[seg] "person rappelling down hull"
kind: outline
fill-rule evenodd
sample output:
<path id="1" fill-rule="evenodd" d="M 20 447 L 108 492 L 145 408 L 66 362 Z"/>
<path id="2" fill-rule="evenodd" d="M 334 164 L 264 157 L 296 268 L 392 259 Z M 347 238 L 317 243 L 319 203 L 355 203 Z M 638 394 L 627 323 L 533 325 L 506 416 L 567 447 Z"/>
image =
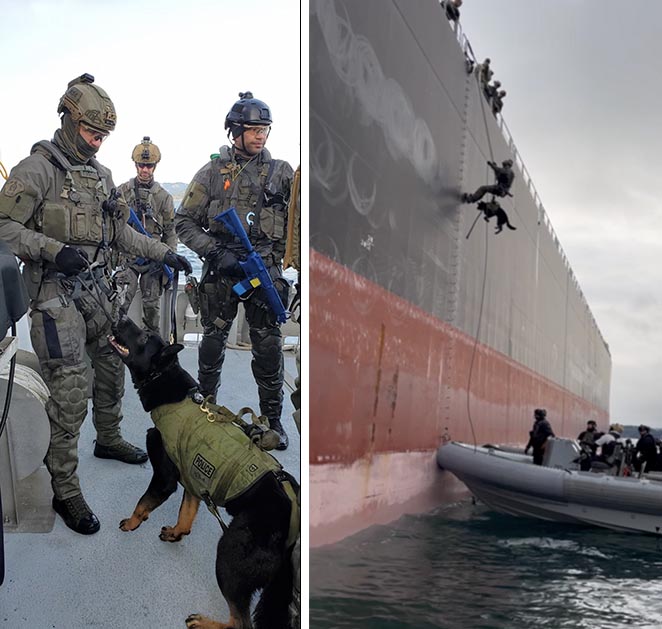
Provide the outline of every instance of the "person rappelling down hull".
<path id="1" fill-rule="evenodd" d="M 463 193 L 462 197 L 462 201 L 466 203 L 473 203 L 481 200 L 485 194 L 490 194 L 500 197 L 511 196 L 510 189 L 514 180 L 515 175 L 512 169 L 513 163 L 511 159 L 503 160 L 501 167 L 492 161 L 486 162 L 494 171 L 496 178 L 496 183 L 492 185 L 485 185 L 480 187 L 472 194 Z"/>

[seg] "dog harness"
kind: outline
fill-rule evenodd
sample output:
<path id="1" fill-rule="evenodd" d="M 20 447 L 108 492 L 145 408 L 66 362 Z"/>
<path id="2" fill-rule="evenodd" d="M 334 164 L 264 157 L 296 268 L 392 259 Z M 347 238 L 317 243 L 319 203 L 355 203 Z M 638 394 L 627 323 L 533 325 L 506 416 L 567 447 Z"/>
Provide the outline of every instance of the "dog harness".
<path id="1" fill-rule="evenodd" d="M 188 397 L 180 402 L 163 405 L 151 411 L 151 416 L 162 437 L 166 451 L 179 470 L 182 484 L 189 493 L 205 501 L 214 515 L 214 505 L 223 506 L 246 491 L 266 474 L 273 473 L 280 482 L 292 505 L 288 545 L 293 544 L 294 528 L 299 529 L 299 514 L 295 491 L 278 461 L 272 456 L 258 447 L 236 423 L 243 424 L 243 420 L 227 408 L 210 403 L 198 404 Z"/>

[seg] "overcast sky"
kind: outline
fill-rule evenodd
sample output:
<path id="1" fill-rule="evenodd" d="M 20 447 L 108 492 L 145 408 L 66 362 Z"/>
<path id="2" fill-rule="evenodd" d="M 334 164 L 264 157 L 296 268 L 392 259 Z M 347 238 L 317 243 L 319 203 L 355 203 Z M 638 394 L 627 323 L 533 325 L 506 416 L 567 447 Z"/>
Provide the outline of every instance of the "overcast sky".
<path id="1" fill-rule="evenodd" d="M 655 0 L 514 0 L 465 0 L 461 10 L 461 24 L 478 58 L 490 57 L 494 76 L 507 91 L 503 115 L 598 324 L 609 346 L 612 354 L 611 419 L 631 424 L 644 423 L 662 427 L 662 198 L 662 83 L 660 79 L 662 3 Z"/>
<path id="2" fill-rule="evenodd" d="M 156 179 L 163 182 L 189 182 L 195 173 L 227 139 L 223 127 L 225 115 L 238 97 L 238 92 L 248 90 L 271 107 L 274 123 L 267 147 L 276 158 L 285 159 L 295 167 L 300 162 L 300 12 L 298 0 L 8 0 L 0 0 L 0 159 L 8 170 L 27 155 L 36 140 L 51 139 L 59 124 L 57 103 L 72 78 L 89 72 L 113 100 L 118 117 L 117 128 L 98 153 L 100 162 L 111 168 L 116 185 L 136 175 L 130 152 L 148 134 L 161 150 L 163 157 L 156 171 Z"/>

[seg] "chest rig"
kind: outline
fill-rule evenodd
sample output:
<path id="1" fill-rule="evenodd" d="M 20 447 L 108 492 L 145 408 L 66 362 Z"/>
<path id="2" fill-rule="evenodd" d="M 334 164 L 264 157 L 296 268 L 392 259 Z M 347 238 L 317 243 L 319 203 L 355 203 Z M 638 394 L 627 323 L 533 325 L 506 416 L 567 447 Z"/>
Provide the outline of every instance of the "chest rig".
<path id="1" fill-rule="evenodd" d="M 163 218 L 160 214 L 155 195 L 161 188 L 154 182 L 148 187 L 140 186 L 137 178 L 133 178 L 133 184 L 126 194 L 128 204 L 133 208 L 138 218 L 147 232 L 153 236 L 160 237 L 163 232 Z"/>
<path id="2" fill-rule="evenodd" d="M 84 165 L 73 165 L 55 144 L 42 140 L 36 146 L 35 150 L 46 155 L 49 161 L 58 165 L 64 172 L 64 180 L 61 190 L 50 190 L 35 221 L 35 230 L 47 236 L 69 245 L 95 247 L 108 244 L 110 220 L 103 218 L 102 203 L 109 197 L 109 186 L 107 178 L 97 169 L 95 159 Z"/>
<path id="3" fill-rule="evenodd" d="M 212 160 L 210 190 L 210 203 L 208 213 L 209 231 L 223 242 L 228 243 L 234 242 L 234 237 L 222 223 L 213 220 L 215 216 L 231 207 L 235 208 L 240 221 L 254 246 L 265 235 L 261 228 L 260 216 L 264 199 L 264 191 L 273 171 L 275 163 L 272 159 L 259 163 L 256 158 L 242 165 L 235 161 L 228 146 L 223 146 L 219 155 Z"/>

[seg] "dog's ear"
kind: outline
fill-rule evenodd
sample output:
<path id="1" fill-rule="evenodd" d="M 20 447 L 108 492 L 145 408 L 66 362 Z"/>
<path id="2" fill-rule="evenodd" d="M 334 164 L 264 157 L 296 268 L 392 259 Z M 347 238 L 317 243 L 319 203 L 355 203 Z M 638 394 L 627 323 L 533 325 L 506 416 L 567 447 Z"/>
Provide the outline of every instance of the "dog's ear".
<path id="1" fill-rule="evenodd" d="M 183 345 L 179 343 L 168 345 L 161 351 L 160 358 L 167 359 L 174 356 L 184 349 Z"/>

